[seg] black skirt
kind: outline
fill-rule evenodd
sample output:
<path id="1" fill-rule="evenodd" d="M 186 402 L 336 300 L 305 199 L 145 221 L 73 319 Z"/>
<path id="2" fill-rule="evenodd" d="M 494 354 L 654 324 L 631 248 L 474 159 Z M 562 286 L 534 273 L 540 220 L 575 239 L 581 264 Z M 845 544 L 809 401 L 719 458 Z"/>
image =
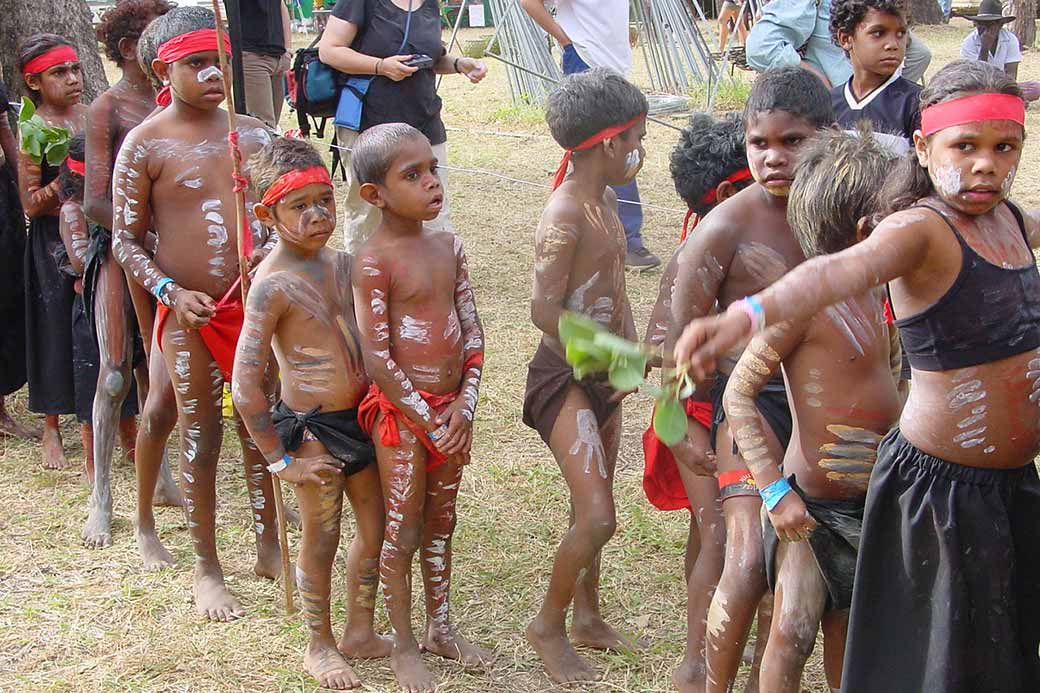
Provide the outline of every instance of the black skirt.
<path id="1" fill-rule="evenodd" d="M 8 165 L 0 166 L 0 276 L 4 280 L 0 292 L 0 375 L 0 396 L 12 395 L 26 384 L 25 274 L 24 269 L 26 240 L 24 217 L 18 196 L 18 190 L 8 169 Z M 1 103 L 0 105 L 0 115 L 4 115 Z"/>
<path id="2" fill-rule="evenodd" d="M 850 618 L 842 688 L 843 693 L 997 692 L 1008 693 L 1040 691 L 1040 480 L 1033 462 L 1012 470 L 991 470 L 957 465 L 925 454 L 908 442 L 896 428 L 883 440 L 868 489 Z"/>
<path id="3" fill-rule="evenodd" d="M 31 411 L 51 415 L 75 413 L 75 393 L 73 367 L 72 327 L 72 308 L 75 296 L 74 285 L 75 278 L 60 265 L 64 250 L 58 227 L 58 218 L 54 216 L 42 216 L 31 220 L 24 256 L 25 289 L 26 361 L 29 396 L 28 406 Z"/>

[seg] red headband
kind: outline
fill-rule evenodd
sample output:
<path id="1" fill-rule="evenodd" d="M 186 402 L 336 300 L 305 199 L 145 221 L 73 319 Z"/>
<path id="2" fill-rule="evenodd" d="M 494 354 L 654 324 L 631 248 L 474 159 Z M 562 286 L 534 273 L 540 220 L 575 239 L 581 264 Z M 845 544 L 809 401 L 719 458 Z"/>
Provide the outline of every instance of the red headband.
<path id="1" fill-rule="evenodd" d="M 284 196 L 293 191 L 313 183 L 320 183 L 332 187 L 332 182 L 328 172 L 324 165 L 317 165 L 307 169 L 289 171 L 278 178 L 265 193 L 261 201 L 265 207 L 274 207 Z"/>
<path id="2" fill-rule="evenodd" d="M 1023 99 L 1014 95 L 988 93 L 959 98 L 926 107 L 921 112 L 921 131 L 924 136 L 929 136 L 940 130 L 953 126 L 989 120 L 1010 120 L 1024 126 L 1025 108 Z"/>
<path id="3" fill-rule="evenodd" d="M 571 158 L 574 152 L 590 149 L 597 144 L 608 138 L 613 137 L 627 130 L 637 124 L 647 114 L 641 113 L 627 122 L 617 125 L 608 127 L 595 134 L 571 149 L 567 149 L 553 178 L 552 190 L 556 190 L 562 183 L 567 173 Z"/>
<path id="4" fill-rule="evenodd" d="M 745 167 L 736 171 L 719 183 L 724 182 L 736 183 L 752 179 L 752 175 L 749 168 Z M 718 183 L 703 195 L 700 201 L 702 205 L 715 205 L 717 198 L 717 189 Z"/>
<path id="5" fill-rule="evenodd" d="M 80 176 L 85 176 L 85 162 L 76 160 L 70 156 L 66 158 L 65 163 L 68 169 L 72 172 Z"/>
<path id="6" fill-rule="evenodd" d="M 198 53 L 218 50 L 216 29 L 206 28 L 185 33 L 170 39 L 158 47 L 157 58 L 168 64 L 175 62 L 193 54 Z M 230 42 L 226 34 L 221 33 L 225 52 L 230 53 L 231 49 Z"/>
<path id="7" fill-rule="evenodd" d="M 77 52 L 72 46 L 66 45 L 60 45 L 32 59 L 24 66 L 22 71 L 24 76 L 32 74 L 40 74 L 57 65 L 69 63 L 74 63 L 79 61 Z"/>

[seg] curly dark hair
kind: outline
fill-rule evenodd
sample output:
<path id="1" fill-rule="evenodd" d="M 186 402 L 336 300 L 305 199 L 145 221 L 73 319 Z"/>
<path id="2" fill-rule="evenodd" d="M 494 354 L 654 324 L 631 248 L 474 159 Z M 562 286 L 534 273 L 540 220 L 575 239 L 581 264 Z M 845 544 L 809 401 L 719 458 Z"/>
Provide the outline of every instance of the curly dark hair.
<path id="1" fill-rule="evenodd" d="M 854 33 L 856 26 L 860 24 L 871 8 L 882 13 L 908 20 L 905 0 L 831 0 L 829 28 L 834 45 L 840 45 L 838 41 L 838 32 L 842 31 L 850 35 Z"/>
<path id="2" fill-rule="evenodd" d="M 747 165 L 743 117 L 738 113 L 728 113 L 717 118 L 705 113 L 696 113 L 691 116 L 688 126 L 681 132 L 678 141 L 670 156 L 670 170 L 676 191 L 690 209 L 699 215 L 705 214 L 711 208 L 700 202 L 704 195 L 726 178 Z M 749 182 L 737 185 L 746 186 Z"/>
<path id="3" fill-rule="evenodd" d="M 84 194 L 84 177 L 72 172 L 68 167 L 67 163 L 63 162 L 60 168 L 58 197 L 60 202 L 71 200 L 82 202 Z M 85 153 L 85 134 L 80 134 L 70 138 L 68 156 L 78 161 L 84 161 Z"/>
<path id="4" fill-rule="evenodd" d="M 137 41 L 148 24 L 157 17 L 161 16 L 173 9 L 174 5 L 164 0 L 120 0 L 115 6 L 105 11 L 96 30 L 96 35 L 99 42 L 104 44 L 106 55 L 118 66 L 122 66 L 124 61 L 119 49 L 119 41 L 124 38 L 133 41 Z"/>
<path id="5" fill-rule="evenodd" d="M 978 60 L 956 60 L 947 64 L 934 75 L 920 94 L 920 107 L 922 111 L 930 106 L 965 96 L 980 94 L 1003 94 L 1021 97 L 1021 92 L 1016 81 L 1007 76 L 1004 70 Z M 911 207 L 920 200 L 933 194 L 935 190 L 928 170 L 919 164 L 915 152 L 912 148 L 887 179 L 881 194 L 886 215 Z"/>

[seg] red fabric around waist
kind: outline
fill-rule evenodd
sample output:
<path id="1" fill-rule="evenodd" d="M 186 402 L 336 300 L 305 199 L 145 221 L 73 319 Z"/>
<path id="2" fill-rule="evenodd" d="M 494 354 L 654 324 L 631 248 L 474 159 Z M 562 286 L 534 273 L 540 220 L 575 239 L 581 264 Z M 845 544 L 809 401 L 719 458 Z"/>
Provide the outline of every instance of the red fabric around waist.
<path id="1" fill-rule="evenodd" d="M 217 303 L 215 312 L 207 324 L 198 329 L 199 334 L 224 375 L 225 382 L 231 382 L 234 358 L 238 340 L 244 321 L 244 311 L 239 288 L 241 281 L 240 277 Z M 168 316 L 172 311 L 168 306 L 158 303 L 155 326 L 157 343 L 162 352 L 162 330 Z"/>
<path id="2" fill-rule="evenodd" d="M 643 486 L 645 494 L 652 505 L 660 510 L 692 509 L 678 470 L 678 464 L 669 448 L 658 439 L 651 424 L 644 433 L 642 438 L 645 463 L 644 467 Z M 710 429 L 713 409 L 710 403 L 689 400 L 685 401 L 687 416 L 694 419 L 706 428 Z"/>

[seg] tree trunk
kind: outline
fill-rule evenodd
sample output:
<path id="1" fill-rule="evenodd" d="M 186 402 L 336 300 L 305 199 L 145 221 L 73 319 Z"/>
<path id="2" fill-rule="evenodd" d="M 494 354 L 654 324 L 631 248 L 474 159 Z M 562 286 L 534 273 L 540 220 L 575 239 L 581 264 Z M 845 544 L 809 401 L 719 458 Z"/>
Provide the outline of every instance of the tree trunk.
<path id="1" fill-rule="evenodd" d="M 1036 39 L 1036 7 L 1035 0 L 1011 0 L 1011 14 L 1017 18 L 1011 23 L 1009 28 L 1018 37 L 1022 50 L 1033 49 Z"/>
<path id="2" fill-rule="evenodd" d="M 920 25 L 927 24 L 941 24 L 946 22 L 939 4 L 937 0 L 909 0 L 909 6 L 912 23 Z"/>
<path id="3" fill-rule="evenodd" d="M 78 50 L 83 72 L 84 84 L 83 103 L 89 103 L 109 86 L 105 73 L 86 0 L 0 0 L 0 69 L 13 99 L 28 93 L 17 69 L 18 47 L 24 39 L 33 34 L 43 32 L 57 33 L 71 42 Z"/>

